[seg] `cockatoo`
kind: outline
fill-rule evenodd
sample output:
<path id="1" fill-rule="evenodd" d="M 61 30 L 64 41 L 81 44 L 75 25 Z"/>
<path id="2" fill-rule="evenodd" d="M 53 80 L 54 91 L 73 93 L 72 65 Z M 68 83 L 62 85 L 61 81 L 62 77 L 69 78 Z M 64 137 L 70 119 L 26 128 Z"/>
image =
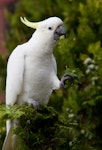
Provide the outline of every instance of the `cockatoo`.
<path id="1" fill-rule="evenodd" d="M 12 105 L 16 104 L 21 105 L 26 102 L 32 105 L 38 110 L 39 104 L 47 104 L 49 100 L 51 94 L 53 90 L 59 89 L 64 86 L 65 81 L 68 79 L 73 78 L 70 74 L 66 74 L 62 76 L 61 80 L 58 79 L 57 74 L 57 67 L 55 58 L 53 54 L 53 50 L 56 44 L 60 37 L 61 36 L 66 34 L 63 24 L 63 22 L 60 18 L 56 17 L 51 17 L 43 21 L 34 23 L 29 21 L 24 17 L 25 18 L 20 17 L 21 21 L 27 26 L 36 29 L 34 33 L 28 42 L 25 43 L 16 47 L 10 56 L 8 61 L 7 68 L 6 92 L 6 105 Z M 7 136 L 3 146 L 3 150 L 10 150 L 14 149 L 14 144 L 12 144 L 12 143 L 8 137 L 11 131 L 11 129 L 12 125 L 10 121 L 7 121 Z M 9 146 L 7 145 L 9 142 Z"/>

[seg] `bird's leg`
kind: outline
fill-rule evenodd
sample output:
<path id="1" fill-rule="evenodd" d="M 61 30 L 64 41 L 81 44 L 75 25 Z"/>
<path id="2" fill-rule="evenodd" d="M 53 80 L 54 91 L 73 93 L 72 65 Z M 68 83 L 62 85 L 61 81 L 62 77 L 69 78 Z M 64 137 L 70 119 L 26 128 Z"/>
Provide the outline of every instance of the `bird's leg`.
<path id="1" fill-rule="evenodd" d="M 78 79 L 77 78 L 75 75 L 68 73 L 67 73 L 63 75 L 61 79 L 61 82 L 60 87 L 63 88 L 65 87 L 65 84 L 67 80 L 71 81 L 71 83 L 74 79 Z"/>
<path id="2" fill-rule="evenodd" d="M 29 106 L 33 106 L 37 111 L 39 108 L 39 103 L 36 101 L 32 99 L 30 99 L 28 103 Z"/>

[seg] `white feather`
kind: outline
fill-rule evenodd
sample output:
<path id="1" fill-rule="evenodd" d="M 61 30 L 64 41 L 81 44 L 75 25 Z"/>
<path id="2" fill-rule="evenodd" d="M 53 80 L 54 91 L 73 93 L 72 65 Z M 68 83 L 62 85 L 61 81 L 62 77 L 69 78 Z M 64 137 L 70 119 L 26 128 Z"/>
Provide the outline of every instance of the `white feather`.
<path id="1" fill-rule="evenodd" d="M 57 70 L 56 61 L 53 55 L 53 49 L 56 43 L 54 39 L 54 32 L 58 26 L 62 24 L 62 22 L 59 18 L 55 17 L 53 17 L 46 20 L 42 21 L 38 28 L 35 32 L 31 38 L 27 43 L 17 46 L 12 53 L 8 61 L 7 70 L 6 92 L 6 105 L 13 105 L 16 103 L 20 105 L 24 103 L 24 102 L 28 102 L 28 104 L 30 100 L 34 100 L 39 102 L 40 103 L 47 104 L 49 100 L 49 98 L 53 90 L 56 89 L 60 88 L 60 81 L 57 76 Z M 10 122 L 8 122 L 7 125 L 7 132 L 9 132 L 10 126 Z M 48 30 L 49 25 L 52 29 L 53 30 Z"/>

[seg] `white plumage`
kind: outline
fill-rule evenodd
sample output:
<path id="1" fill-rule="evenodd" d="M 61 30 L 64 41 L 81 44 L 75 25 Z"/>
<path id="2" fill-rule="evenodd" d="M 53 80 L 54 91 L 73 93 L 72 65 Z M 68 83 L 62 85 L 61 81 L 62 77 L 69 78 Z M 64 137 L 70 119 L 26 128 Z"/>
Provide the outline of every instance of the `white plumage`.
<path id="1" fill-rule="evenodd" d="M 8 61 L 7 70 L 7 74 L 6 95 L 6 104 L 9 105 L 14 105 L 15 103 L 20 104 L 27 102 L 32 99 L 37 101 L 41 103 L 48 103 L 49 97 L 51 94 L 53 89 L 57 89 L 60 88 L 60 82 L 56 74 L 57 74 L 57 70 L 56 63 L 55 59 L 53 55 L 53 49 L 56 43 L 56 40 L 54 40 L 54 33 L 58 26 L 62 25 L 62 21 L 58 18 L 57 17 L 53 17 L 48 19 L 41 22 L 31 38 L 27 43 L 17 46 L 12 53 Z M 49 27 L 51 27 L 51 30 L 49 30 Z"/>
<path id="2" fill-rule="evenodd" d="M 14 105 L 15 103 L 20 105 L 24 103 L 25 102 L 31 103 L 36 101 L 39 103 L 47 104 L 49 100 L 49 98 L 53 90 L 58 89 L 59 89 L 61 85 L 61 81 L 59 80 L 57 76 L 57 72 L 56 61 L 53 54 L 53 48 L 55 47 L 56 43 L 60 36 L 65 34 L 65 29 L 64 31 L 63 23 L 61 19 L 57 17 L 52 17 L 37 23 L 33 23 L 29 22 L 26 18 L 21 18 L 21 21 L 28 26 L 34 28 L 36 28 L 36 30 L 29 41 L 24 44 L 17 46 L 12 53 L 9 58 L 7 68 L 6 92 L 6 105 Z M 7 123 L 7 132 L 8 134 L 11 126 L 10 121 L 9 120 Z M 8 146 L 3 146 L 3 150 L 8 150 L 4 148 Z M 4 145 L 7 144 L 5 141 Z"/>

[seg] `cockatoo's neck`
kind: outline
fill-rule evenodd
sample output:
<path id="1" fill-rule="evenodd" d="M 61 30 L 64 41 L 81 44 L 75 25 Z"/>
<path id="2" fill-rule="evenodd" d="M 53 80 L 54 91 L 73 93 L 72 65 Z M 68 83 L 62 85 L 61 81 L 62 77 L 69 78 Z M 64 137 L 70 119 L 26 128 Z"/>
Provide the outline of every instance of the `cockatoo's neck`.
<path id="1" fill-rule="evenodd" d="M 32 51 L 35 51 L 39 49 L 39 53 L 38 51 L 36 52 L 40 54 L 38 55 L 52 54 L 53 52 L 53 50 L 56 44 L 56 41 L 54 40 L 52 40 L 48 38 L 43 35 L 41 35 L 36 32 L 34 32 L 34 33 L 30 39 L 27 43 L 29 44 L 27 45 L 30 45 Z"/>

